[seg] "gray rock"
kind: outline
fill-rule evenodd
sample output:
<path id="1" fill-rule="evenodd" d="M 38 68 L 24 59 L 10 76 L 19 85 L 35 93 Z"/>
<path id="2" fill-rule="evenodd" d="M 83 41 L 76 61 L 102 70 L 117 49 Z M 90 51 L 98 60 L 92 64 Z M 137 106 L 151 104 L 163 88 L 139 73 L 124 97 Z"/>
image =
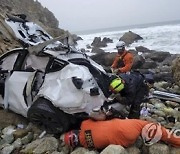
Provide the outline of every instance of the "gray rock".
<path id="1" fill-rule="evenodd" d="M 166 117 L 166 114 L 162 111 L 155 110 L 154 113 L 155 114 L 156 114 L 161 117 Z"/>
<path id="2" fill-rule="evenodd" d="M 21 139 L 19 138 L 15 140 L 12 145 L 16 148 L 20 148 L 22 145 Z"/>
<path id="3" fill-rule="evenodd" d="M 164 88 L 162 89 L 164 89 L 168 87 L 169 85 L 169 83 L 164 81 L 160 81 L 162 82 L 158 82 L 154 83 L 154 87 L 158 89 Z"/>
<path id="4" fill-rule="evenodd" d="M 173 108 L 178 107 L 180 106 L 178 103 L 170 101 L 165 101 L 166 105 L 167 105 Z"/>
<path id="5" fill-rule="evenodd" d="M 139 136 L 135 143 L 134 143 L 133 147 L 139 148 L 143 148 L 142 147 L 144 143 L 142 137 Z"/>
<path id="6" fill-rule="evenodd" d="M 153 145 L 149 147 L 149 154 L 170 154 L 170 151 L 168 146 L 164 144 L 156 143 L 157 144 L 153 144 Z"/>
<path id="7" fill-rule="evenodd" d="M 180 86 L 180 57 L 177 57 L 174 61 L 173 59 L 172 65 L 172 69 L 173 77 L 177 85 Z"/>
<path id="8" fill-rule="evenodd" d="M 157 103 L 162 103 L 160 99 L 150 99 L 150 103 L 154 105 Z"/>
<path id="9" fill-rule="evenodd" d="M 106 47 L 107 45 L 107 43 L 102 41 L 101 42 L 101 37 L 95 37 L 91 45 L 91 46 L 98 47 Z"/>
<path id="10" fill-rule="evenodd" d="M 38 139 L 32 142 L 25 146 L 25 149 L 21 150 L 22 153 L 33 153 L 37 154 L 49 152 L 57 151 L 58 147 L 58 142 L 56 138 L 52 137 L 44 137 L 46 138 Z"/>
<path id="11" fill-rule="evenodd" d="M 141 152 L 138 148 L 133 146 L 134 147 L 130 147 L 126 149 L 129 154 L 140 154 Z"/>
<path id="12" fill-rule="evenodd" d="M 170 149 L 170 154 L 180 154 L 180 148 L 176 148 L 172 147 Z"/>
<path id="13" fill-rule="evenodd" d="M 166 58 L 171 56 L 169 52 L 165 52 L 163 51 L 161 52 L 150 52 L 152 53 L 148 54 L 148 58 L 149 58 L 156 62 L 161 62 L 165 60 Z"/>
<path id="14" fill-rule="evenodd" d="M 165 118 L 163 117 L 158 117 L 157 120 L 159 122 L 165 121 Z"/>
<path id="15" fill-rule="evenodd" d="M 141 55 L 135 55 L 134 57 L 132 69 L 138 69 L 142 67 L 145 62 L 145 60 L 143 56 Z"/>
<path id="16" fill-rule="evenodd" d="M 150 50 L 150 49 L 147 48 L 142 46 L 139 46 L 134 48 L 139 52 L 145 53 L 148 52 L 149 54 Z"/>
<path id="17" fill-rule="evenodd" d="M 166 106 L 162 103 L 158 103 L 154 104 L 154 107 L 160 110 L 161 109 L 165 108 Z"/>
<path id="18" fill-rule="evenodd" d="M 1 154 L 11 154 L 12 152 L 15 148 L 13 145 L 10 145 L 5 147 L 1 150 Z"/>
<path id="19" fill-rule="evenodd" d="M 133 31 L 128 31 L 130 32 L 127 32 L 118 40 L 123 41 L 124 41 L 127 46 L 130 44 L 133 44 L 131 43 L 135 42 L 139 40 L 142 40 L 143 38 L 139 35 L 135 33 L 131 32 Z"/>
<path id="20" fill-rule="evenodd" d="M 141 68 L 144 69 L 149 69 L 153 68 L 153 69 L 157 67 L 158 66 L 157 63 L 152 60 L 146 60 L 143 64 Z"/>
<path id="21" fill-rule="evenodd" d="M 27 144 L 31 142 L 33 138 L 33 133 L 32 132 L 28 132 L 28 134 L 24 137 L 21 139 L 21 141 L 23 145 Z"/>
<path id="22" fill-rule="evenodd" d="M 90 151 L 87 149 L 82 147 L 78 147 L 80 148 L 76 148 L 73 152 L 70 153 L 73 154 L 98 154 L 94 151 Z"/>
<path id="23" fill-rule="evenodd" d="M 4 135 L 2 140 L 0 141 L 0 145 L 5 144 L 10 144 L 14 141 L 14 137 L 11 133 L 10 135 Z"/>
<path id="24" fill-rule="evenodd" d="M 53 152 L 51 153 L 53 154 L 65 154 L 62 152 L 55 151 Z"/>
<path id="25" fill-rule="evenodd" d="M 91 51 L 91 52 L 100 54 L 105 52 L 104 51 L 104 50 L 101 49 L 97 47 L 93 47 Z"/>
<path id="26" fill-rule="evenodd" d="M 128 154 L 128 152 L 126 151 L 127 150 L 122 147 L 123 146 L 118 145 L 110 145 L 106 147 L 100 154 Z"/>

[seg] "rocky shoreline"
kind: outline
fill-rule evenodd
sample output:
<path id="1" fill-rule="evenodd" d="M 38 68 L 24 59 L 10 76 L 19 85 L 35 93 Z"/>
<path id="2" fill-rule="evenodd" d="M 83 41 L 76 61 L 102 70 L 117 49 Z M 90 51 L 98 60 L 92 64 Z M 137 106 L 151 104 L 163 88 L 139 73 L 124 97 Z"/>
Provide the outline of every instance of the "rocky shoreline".
<path id="1" fill-rule="evenodd" d="M 57 136 L 53 136 L 52 134 L 43 134 L 44 132 L 32 124 L 28 122 L 28 120 L 14 113 L 6 111 L 1 108 L 0 111 L 0 150 L 2 154 L 16 154 L 20 153 L 27 154 L 31 153 L 38 154 L 43 153 L 64 154 L 73 153 L 71 154 L 98 153 L 102 154 L 113 153 L 126 154 L 130 153 L 137 154 L 143 153 L 144 154 L 175 154 L 180 153 L 180 148 L 174 148 L 164 143 L 157 143 L 150 146 L 145 146 L 141 138 L 138 138 L 135 144 L 128 148 L 124 148 L 118 145 L 110 145 L 102 151 L 89 151 L 88 149 L 82 148 L 71 149 L 61 143 Z M 137 55 L 137 61 L 135 61 L 137 68 L 134 67 L 134 70 L 139 70 L 144 72 L 149 71 L 153 72 L 155 77 L 155 83 L 153 89 L 171 92 L 180 94 L 179 81 L 174 77 L 177 77 L 179 72 L 177 70 L 179 65 L 177 55 L 173 55 L 169 53 L 157 52 L 152 52 L 148 49 L 144 52 L 145 47 L 137 47 L 135 52 L 135 58 Z M 180 129 L 180 104 L 170 101 L 164 101 L 157 99 L 153 98 L 148 101 L 142 104 L 142 107 L 145 106 L 149 109 L 148 115 L 144 116 L 142 114 L 141 119 L 142 119 L 154 122 L 158 122 L 165 127 L 169 129 Z M 92 58 L 107 69 L 110 65 L 105 64 L 113 60 L 112 53 L 105 53 L 101 55 L 97 54 Z M 124 108 L 124 114 L 128 113 L 128 108 Z M 143 53 L 142 55 L 136 54 L 139 52 Z M 141 59 L 145 59 L 142 61 Z M 93 58 L 95 57 L 98 59 Z"/>
<path id="2" fill-rule="evenodd" d="M 110 145 L 102 151 L 89 151 L 88 149 L 82 148 L 71 149 L 61 143 L 59 136 L 55 136 L 51 134 L 45 134 L 43 129 L 41 130 L 28 121 L 29 120 L 17 114 L 4 110 L 0 107 L 0 154 L 45 154 L 70 154 L 68 153 L 76 154 L 106 154 L 110 153 L 119 154 L 168 154 L 180 154 L 180 148 L 174 148 L 164 143 L 157 143 L 151 146 L 145 146 L 139 137 L 135 144 L 128 148 L 124 148 L 118 145 Z M 141 46 L 136 48 L 136 50 L 131 50 L 135 57 L 133 69 L 143 72 L 151 71 L 154 75 L 155 79 L 154 89 L 180 94 L 180 60 L 179 55 L 173 55 L 168 52 L 158 51 L 153 51 Z M 151 99 L 141 105 L 149 108 L 149 113 L 145 116 L 141 116 L 141 119 L 157 122 L 169 129 L 180 129 L 180 104 L 170 101 L 164 101 L 157 99 Z M 87 45 L 90 50 L 97 54 L 90 57 L 100 64 L 108 71 L 110 71 L 110 65 L 111 65 L 116 53 L 106 53 L 100 48 L 106 46 L 106 44 L 112 42 L 112 40 L 108 38 L 99 38 L 95 38 L 91 45 Z M 0 53 L 3 53 L 13 48 L 22 46 L 8 33 L 6 28 L 3 26 L 4 18 L 0 17 Z M 47 25 L 47 21 L 53 20 L 55 27 L 50 27 L 52 23 L 46 28 L 54 36 L 64 33 L 65 31 L 58 29 L 57 22 L 52 14 L 42 16 L 42 12 L 49 12 L 41 7 L 39 14 L 39 18 L 41 18 L 41 24 Z M 14 2 L 2 0 L 0 3 L 0 13 L 4 14 L 7 13 L 12 12 L 19 13 L 14 6 Z M 128 45 L 135 41 L 142 39 L 140 36 L 134 35 L 131 31 L 121 38 Z M 36 12 L 36 14 L 29 13 L 29 19 L 37 19 L 37 9 L 29 12 Z M 124 109 L 125 115 L 128 111 L 128 107 Z M 22 5 L 26 5 L 26 1 L 22 0 Z M 76 35 L 72 37 L 77 40 L 79 39 Z M 35 5 L 40 6 L 38 0 Z M 28 11 L 26 10 L 21 10 L 21 13 Z M 20 4 L 18 0 L 15 4 Z M 20 8 L 26 8 L 25 6 Z M 35 2 L 31 0 L 30 2 Z"/>

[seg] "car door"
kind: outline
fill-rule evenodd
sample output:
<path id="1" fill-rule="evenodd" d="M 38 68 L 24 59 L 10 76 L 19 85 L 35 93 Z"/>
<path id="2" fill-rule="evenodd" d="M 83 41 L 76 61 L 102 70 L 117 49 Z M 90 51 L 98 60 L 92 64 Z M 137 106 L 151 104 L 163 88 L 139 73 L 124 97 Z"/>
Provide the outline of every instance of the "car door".
<path id="1" fill-rule="evenodd" d="M 3 98 L 4 96 L 4 87 L 5 81 L 9 75 L 10 75 L 13 70 L 21 70 L 21 66 L 23 62 L 22 63 L 22 58 L 23 58 L 27 55 L 27 51 L 23 49 L 15 49 L 17 50 L 13 50 L 4 54 L 0 56 L 0 94 Z"/>
<path id="2" fill-rule="evenodd" d="M 25 49 L 17 49 L 9 52 L 5 54 L 0 57 L 0 64 L 1 84 L 1 94 L 4 99 L 1 103 L 4 108 L 7 108 L 15 112 L 24 116 L 26 115 L 27 110 L 28 106 L 27 102 L 27 98 L 24 97 L 26 91 L 27 82 L 32 79 L 35 73 L 35 70 L 26 69 L 24 66 L 25 66 L 25 62 L 28 56 L 28 51 Z"/>

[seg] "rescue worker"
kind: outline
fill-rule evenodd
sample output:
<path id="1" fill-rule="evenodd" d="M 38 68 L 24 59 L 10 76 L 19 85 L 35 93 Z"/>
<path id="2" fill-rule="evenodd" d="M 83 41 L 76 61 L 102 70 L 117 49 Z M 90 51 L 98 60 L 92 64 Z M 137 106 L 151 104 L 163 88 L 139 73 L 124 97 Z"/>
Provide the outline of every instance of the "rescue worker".
<path id="1" fill-rule="evenodd" d="M 134 118 L 138 119 L 140 115 L 140 105 L 143 101 L 144 99 L 148 97 L 149 93 L 149 90 L 152 86 L 154 82 L 154 80 L 152 74 L 148 74 L 144 75 L 139 72 L 132 72 L 127 74 L 125 73 L 119 74 L 119 76 L 115 76 L 115 75 L 111 77 L 111 81 L 109 87 L 109 89 L 110 93 L 115 95 L 115 99 L 120 103 L 125 105 L 132 106 L 130 107 L 130 111 L 128 117 L 129 118 L 134 119 Z"/>
<path id="2" fill-rule="evenodd" d="M 145 143 L 151 145 L 154 143 L 158 142 L 160 140 L 166 142 L 171 145 L 175 147 L 180 147 L 180 137 L 166 129 L 159 124 L 152 123 L 147 121 L 134 119 L 115 119 L 104 121 L 94 121 L 89 119 L 82 122 L 80 130 L 73 130 L 62 135 L 61 134 L 60 140 L 62 140 L 65 144 L 70 146 L 74 148 L 78 146 L 82 146 L 86 148 L 93 149 L 102 149 L 106 147 L 111 144 L 120 145 L 124 147 L 128 147 L 135 143 L 138 137 L 142 134 L 142 138 L 143 138 Z M 149 136 L 150 132 L 155 135 Z"/>
<path id="3" fill-rule="evenodd" d="M 133 63 L 133 54 L 125 50 L 125 43 L 123 41 L 119 41 L 118 43 L 117 41 L 116 47 L 118 52 L 114 60 L 112 65 L 111 66 L 111 71 L 116 74 L 123 73 L 125 73 L 131 70 Z"/>

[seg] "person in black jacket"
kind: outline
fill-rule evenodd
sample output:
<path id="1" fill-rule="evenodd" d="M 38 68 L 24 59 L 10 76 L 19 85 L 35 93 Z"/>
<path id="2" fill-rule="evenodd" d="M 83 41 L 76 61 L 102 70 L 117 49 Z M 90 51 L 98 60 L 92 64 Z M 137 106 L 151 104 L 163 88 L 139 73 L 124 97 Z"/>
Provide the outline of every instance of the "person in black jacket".
<path id="1" fill-rule="evenodd" d="M 140 105 L 143 101 L 149 94 L 149 90 L 153 83 L 154 83 L 153 76 L 150 74 L 144 75 L 138 72 L 133 72 L 129 73 L 123 73 L 118 75 L 120 76 L 116 76 L 112 75 L 110 83 L 109 90 L 111 94 L 120 94 L 120 97 L 116 97 L 116 100 L 120 103 L 122 104 L 132 106 L 130 107 L 130 111 L 128 117 L 129 118 L 139 118 L 140 114 Z"/>

